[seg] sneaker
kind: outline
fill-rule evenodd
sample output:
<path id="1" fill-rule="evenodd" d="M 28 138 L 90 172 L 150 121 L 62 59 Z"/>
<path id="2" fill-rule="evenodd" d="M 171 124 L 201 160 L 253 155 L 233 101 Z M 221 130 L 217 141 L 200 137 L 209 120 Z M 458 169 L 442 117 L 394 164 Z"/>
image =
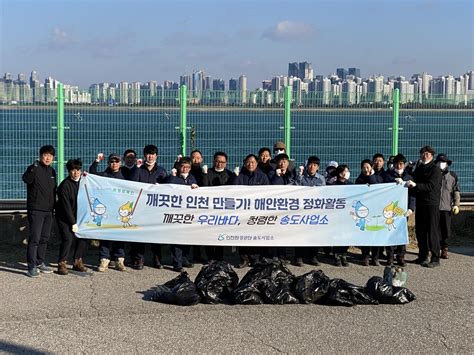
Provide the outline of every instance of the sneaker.
<path id="1" fill-rule="evenodd" d="M 87 271 L 87 267 L 84 264 L 82 258 L 80 258 L 75 260 L 73 266 L 73 270 L 81 272 L 85 272 Z"/>
<path id="2" fill-rule="evenodd" d="M 104 258 L 100 260 L 100 265 L 98 267 L 98 271 L 101 272 L 105 272 L 107 271 L 109 266 L 110 260 Z"/>
<path id="3" fill-rule="evenodd" d="M 428 267 L 428 264 L 431 262 L 427 259 L 424 260 L 424 261 L 419 264 L 424 267 Z"/>
<path id="4" fill-rule="evenodd" d="M 418 264 L 427 264 L 429 261 L 427 257 L 419 257 L 413 261 L 413 263 Z"/>
<path id="5" fill-rule="evenodd" d="M 387 266 L 393 266 L 394 262 L 394 260 L 393 255 L 392 257 L 388 257 L 387 260 Z"/>
<path id="6" fill-rule="evenodd" d="M 136 270 L 143 270 L 144 266 L 144 262 L 143 259 L 138 259 L 140 260 L 137 260 L 133 263 L 132 268 Z M 160 265 L 161 267 L 161 264 Z"/>
<path id="7" fill-rule="evenodd" d="M 399 266 L 405 267 L 406 266 L 406 262 L 404 256 L 398 256 L 397 258 L 397 262 Z"/>
<path id="8" fill-rule="evenodd" d="M 424 266 L 429 268 L 433 268 L 438 267 L 440 266 L 440 262 L 438 261 L 432 261 L 427 264 L 426 265 L 422 264 Z"/>
<path id="9" fill-rule="evenodd" d="M 294 262 L 294 265 L 300 267 L 302 267 L 304 265 L 303 260 L 302 258 L 296 258 Z"/>
<path id="10" fill-rule="evenodd" d="M 115 265 L 115 269 L 122 272 L 126 271 L 126 268 L 124 262 L 125 259 L 119 257 L 116 262 Z"/>
<path id="11" fill-rule="evenodd" d="M 68 274 L 67 263 L 66 261 L 60 261 L 58 264 L 58 274 L 61 275 L 66 275 Z"/>
<path id="12" fill-rule="evenodd" d="M 313 256 L 310 261 L 310 264 L 314 266 L 319 266 L 319 261 L 317 257 L 318 256 Z"/>
<path id="13" fill-rule="evenodd" d="M 441 259 L 448 259 L 448 248 L 446 247 L 444 248 L 442 248 L 441 253 Z"/>
<path id="14" fill-rule="evenodd" d="M 154 257 L 153 262 L 153 267 L 157 269 L 163 269 L 163 266 L 160 261 L 158 257 Z"/>
<path id="15" fill-rule="evenodd" d="M 338 267 L 342 266 L 341 258 L 340 257 L 336 255 L 334 261 L 334 265 Z"/>
<path id="16" fill-rule="evenodd" d="M 343 267 L 348 267 L 349 265 L 348 260 L 347 262 L 347 257 L 343 255 L 341 255 L 340 258 L 341 263 Z"/>
<path id="17" fill-rule="evenodd" d="M 172 270 L 176 272 L 180 273 L 184 272 L 184 268 L 182 267 L 178 267 L 174 266 Z"/>
<path id="18" fill-rule="evenodd" d="M 38 268 L 32 268 L 34 269 L 29 269 L 27 273 L 27 276 L 34 278 L 36 278 L 40 276 L 40 272 L 39 272 Z"/>
<path id="19" fill-rule="evenodd" d="M 37 268 L 39 271 L 39 272 L 47 274 L 53 273 L 53 269 L 47 266 L 43 263 L 42 264 L 37 266 Z"/>
<path id="20" fill-rule="evenodd" d="M 188 261 L 187 261 L 183 263 L 183 267 L 186 268 L 193 268 L 194 266 L 194 264 Z"/>

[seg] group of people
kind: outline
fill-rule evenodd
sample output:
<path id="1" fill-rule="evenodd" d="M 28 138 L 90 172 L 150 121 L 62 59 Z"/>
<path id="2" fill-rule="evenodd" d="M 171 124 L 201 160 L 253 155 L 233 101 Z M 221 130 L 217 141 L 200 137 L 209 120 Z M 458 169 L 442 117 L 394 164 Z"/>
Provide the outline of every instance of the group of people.
<path id="1" fill-rule="evenodd" d="M 143 150 L 143 159 L 139 158 L 133 149 L 127 149 L 122 155 L 113 153 L 108 156 L 106 169 L 99 172 L 99 165 L 106 157 L 100 152 L 89 168 L 89 173 L 116 179 L 122 179 L 151 184 L 162 183 L 187 185 L 194 189 L 200 186 L 244 185 L 297 185 L 304 186 L 351 185 L 349 166 L 329 161 L 324 171 L 320 172 L 321 162 L 316 155 L 308 157 L 304 165 L 297 167 L 287 154 L 285 143 L 277 141 L 272 149 L 265 147 L 260 149 L 258 155 L 250 154 L 245 157 L 242 168 L 238 167 L 232 171 L 227 168 L 228 157 L 224 151 L 214 153 L 212 167 L 203 164 L 203 156 L 199 150 L 193 150 L 188 158 L 179 156 L 169 174 L 162 166 L 158 165 L 158 148 L 154 145 L 146 145 Z M 389 158 L 386 168 L 384 155 L 377 153 L 370 159 L 363 159 L 360 165 L 361 172 L 355 181 L 356 184 L 373 184 L 393 182 L 406 186 L 409 190 L 407 217 L 415 211 L 416 236 L 418 241 L 419 255 L 415 262 L 426 267 L 440 266 L 440 258 L 448 259 L 448 240 L 451 235 L 451 215 L 459 213 L 460 189 L 456 174 L 448 169 L 451 163 L 446 154 L 436 154 L 432 147 L 424 146 L 420 151 L 420 159 L 416 165 L 409 163 L 402 153 Z M 47 145 L 40 148 L 38 160 L 28 167 L 23 175 L 23 180 L 27 185 L 27 208 L 29 227 L 27 254 L 28 276 L 37 278 L 40 273 L 53 273 L 52 269 L 45 264 L 45 255 L 53 221 L 56 219 L 61 240 L 57 272 L 62 275 L 68 274 L 68 261 L 71 253 L 74 261 L 71 268 L 82 272 L 88 270 L 83 264 L 88 242 L 75 236 L 77 230 L 77 196 L 83 169 L 81 159 L 70 159 L 66 165 L 68 176 L 57 186 L 56 171 L 51 167 L 55 154 L 54 146 Z M 379 247 L 362 247 L 362 265 L 380 265 L 379 258 L 386 257 L 387 264 L 391 265 L 396 261 L 400 266 L 405 266 L 405 245 L 390 247 Z M 117 270 L 126 271 L 124 242 L 100 240 L 100 261 L 97 271 L 106 272 L 113 262 Z M 240 262 L 236 267 L 243 268 L 258 262 L 261 257 L 278 258 L 289 262 L 285 248 L 239 247 Z M 190 245 L 170 245 L 173 270 L 180 272 L 185 268 L 193 267 Z M 306 262 L 313 265 L 319 264 L 317 247 L 295 247 L 293 264 L 300 267 Z M 146 243 L 131 243 L 129 250 L 129 265 L 139 271 L 144 268 Z M 325 247 L 324 252 L 332 256 L 336 266 L 348 266 L 347 254 L 348 247 Z M 224 246 L 204 246 L 207 260 L 224 260 Z M 162 269 L 162 244 L 151 244 L 152 267 Z M 201 246 L 194 246 L 194 259 L 203 259 Z"/>

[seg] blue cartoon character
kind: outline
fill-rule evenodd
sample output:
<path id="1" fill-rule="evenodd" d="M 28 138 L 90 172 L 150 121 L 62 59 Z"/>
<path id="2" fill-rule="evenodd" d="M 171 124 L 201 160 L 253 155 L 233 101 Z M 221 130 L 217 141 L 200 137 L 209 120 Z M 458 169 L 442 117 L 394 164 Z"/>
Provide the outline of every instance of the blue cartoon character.
<path id="1" fill-rule="evenodd" d="M 120 206 L 118 211 L 119 215 L 119 219 L 122 223 L 124 228 L 131 227 L 133 226 L 131 225 L 130 220 L 134 217 L 132 216 L 133 212 L 133 202 L 129 201 L 124 204 Z"/>
<path id="2" fill-rule="evenodd" d="M 91 216 L 93 217 L 93 221 L 97 226 L 101 226 L 102 219 L 106 218 L 105 212 L 106 212 L 107 207 L 96 198 L 92 201 L 91 208 Z"/>
<path id="3" fill-rule="evenodd" d="M 365 231 L 366 227 L 366 223 L 370 221 L 371 220 L 367 218 L 369 214 L 369 209 L 359 201 L 354 201 L 352 205 L 354 209 L 354 211 L 350 213 L 352 217 L 356 222 L 356 226 L 362 231 Z"/>
<path id="4" fill-rule="evenodd" d="M 396 229 L 394 224 L 395 220 L 398 216 L 403 216 L 404 214 L 404 210 L 398 206 L 398 201 L 394 201 L 384 207 L 383 214 L 383 215 L 385 219 L 385 223 L 387 226 L 387 228 L 390 232 L 392 229 Z"/>

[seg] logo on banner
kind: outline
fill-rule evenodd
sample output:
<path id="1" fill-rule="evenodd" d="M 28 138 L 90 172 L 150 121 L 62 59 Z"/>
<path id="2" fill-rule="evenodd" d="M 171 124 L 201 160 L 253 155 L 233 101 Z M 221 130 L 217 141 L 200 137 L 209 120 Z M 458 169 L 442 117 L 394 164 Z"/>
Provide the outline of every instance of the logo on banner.
<path id="1" fill-rule="evenodd" d="M 355 222 L 355 226 L 361 231 L 377 231 L 385 229 L 389 231 L 395 230 L 395 222 L 398 217 L 404 217 L 405 211 L 398 206 L 398 201 L 393 201 L 391 202 L 383 208 L 382 214 L 377 215 L 373 215 L 369 219 L 370 210 L 362 201 L 358 200 L 359 201 L 353 201 L 352 206 L 352 211 L 350 211 L 350 215 Z M 378 224 L 381 217 L 385 218 L 383 224 Z M 375 224 L 368 224 L 372 221 Z"/>

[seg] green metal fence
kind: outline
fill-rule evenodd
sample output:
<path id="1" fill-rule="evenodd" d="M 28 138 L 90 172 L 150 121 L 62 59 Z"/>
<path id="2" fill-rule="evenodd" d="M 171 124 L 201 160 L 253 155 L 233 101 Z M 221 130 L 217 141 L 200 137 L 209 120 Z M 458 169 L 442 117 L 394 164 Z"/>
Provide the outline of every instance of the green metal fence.
<path id="1" fill-rule="evenodd" d="M 80 157 L 86 169 L 99 151 L 108 154 L 112 152 L 122 153 L 126 149 L 135 149 L 140 156 L 142 148 L 149 143 L 159 146 L 159 163 L 169 170 L 178 154 L 189 154 L 191 150 L 198 149 L 202 151 L 205 163 L 211 165 L 213 152 L 223 150 L 229 154 L 229 169 L 242 164 L 242 160 L 248 153 L 256 153 L 260 147 L 271 147 L 278 139 L 285 142 L 291 157 L 297 165 L 303 164 L 309 155 L 317 155 L 321 158 L 323 170 L 328 161 L 335 160 L 350 165 L 353 178 L 358 175 L 360 161 L 378 152 L 388 156 L 397 152 L 405 154 L 409 159 L 416 160 L 420 146 L 431 143 L 437 151 L 446 153 L 454 162 L 452 169 L 458 173 L 463 191 L 474 192 L 474 177 L 471 162 L 474 157 L 474 97 L 416 97 L 412 95 L 398 96 L 398 89 L 388 95 L 355 95 L 351 93 L 334 94 L 315 92 L 297 92 L 287 88 L 277 91 L 219 91 L 205 90 L 196 94 L 183 86 L 178 90 L 155 90 L 129 91 L 127 96 L 118 101 L 89 104 L 69 104 L 69 96 L 64 97 L 64 88 L 60 85 L 57 89 L 56 101 L 0 105 L 1 133 L 1 153 L 5 163 L 0 175 L 0 199 L 20 199 L 25 197 L 25 185 L 20 181 L 24 169 L 36 158 L 40 145 L 51 144 L 57 147 L 57 163 L 58 175 L 63 174 L 66 159 Z"/>

